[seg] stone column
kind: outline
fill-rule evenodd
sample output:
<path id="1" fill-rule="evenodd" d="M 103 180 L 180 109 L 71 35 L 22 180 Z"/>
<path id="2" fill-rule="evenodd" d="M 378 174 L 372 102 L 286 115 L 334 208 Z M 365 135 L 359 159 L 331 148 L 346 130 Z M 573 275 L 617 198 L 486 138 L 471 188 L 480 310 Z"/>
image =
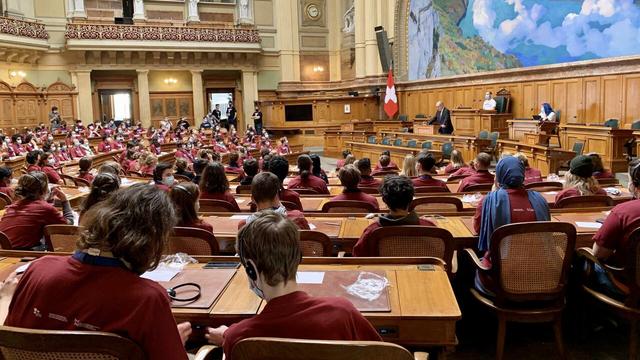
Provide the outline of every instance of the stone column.
<path id="1" fill-rule="evenodd" d="M 187 22 L 200 22 L 198 8 L 198 4 L 199 0 L 188 0 L 186 1 L 187 5 Z"/>
<path id="2" fill-rule="evenodd" d="M 337 81 L 341 80 L 341 44 L 343 21 L 343 15 L 345 14 L 340 13 L 340 7 L 339 9 L 340 2 L 332 1 L 327 3 L 328 10 L 327 17 L 329 24 L 329 37 L 328 41 L 329 51 L 329 61 L 330 81 Z"/>
<path id="3" fill-rule="evenodd" d="M 142 20 L 142 21 L 146 20 L 144 9 L 144 4 L 143 0 L 134 0 L 134 7 L 133 20 Z"/>
<path id="4" fill-rule="evenodd" d="M 243 106 L 243 117 L 238 123 L 238 131 L 245 129 L 247 124 L 253 124 L 251 117 L 254 111 L 254 105 L 258 98 L 257 72 L 253 71 L 246 71 L 242 70 L 242 84 Z"/>
<path id="5" fill-rule="evenodd" d="M 193 105 L 194 123 L 196 127 L 199 127 L 205 114 L 204 96 L 203 91 L 202 70 L 191 70 L 192 78 L 192 87 Z"/>
<path id="6" fill-rule="evenodd" d="M 65 1 L 66 11 L 66 18 L 73 18 L 74 13 L 75 9 L 75 0 L 67 0 Z"/>
<path id="7" fill-rule="evenodd" d="M 21 2 L 24 0 L 6 0 L 5 5 L 6 3 L 6 9 L 4 9 L 9 16 L 21 17 L 24 16 L 24 12 L 22 9 Z"/>
<path id="8" fill-rule="evenodd" d="M 84 4 L 84 0 L 74 0 L 74 6 L 73 17 L 76 18 L 87 18 L 87 14 L 86 13 Z"/>
<path id="9" fill-rule="evenodd" d="M 280 55 L 281 81 L 300 81 L 300 51 L 298 31 L 298 0 L 274 0 L 274 7 L 276 11 L 277 46 L 280 50 Z"/>
<path id="10" fill-rule="evenodd" d="M 247 25 L 254 25 L 253 6 L 253 0 L 237 0 L 237 4 L 238 24 Z"/>
<path id="11" fill-rule="evenodd" d="M 377 45 L 376 35 L 374 30 L 375 26 L 381 25 L 377 21 L 377 8 L 376 4 L 377 0 L 371 0 L 371 2 L 367 2 L 367 6 L 365 8 L 364 30 L 366 65 L 366 76 L 373 76 L 381 74 L 382 72 Z"/>
<path id="12" fill-rule="evenodd" d="M 139 121 L 142 123 L 143 127 L 148 128 L 151 124 L 151 111 L 150 106 L 149 91 L 148 76 L 149 70 L 137 70 L 137 81 L 138 93 L 139 109 L 140 117 Z"/>
<path id="13" fill-rule="evenodd" d="M 75 85 L 78 92 L 77 100 L 78 98 L 78 119 L 82 120 L 85 124 L 94 122 L 93 112 L 91 74 L 91 70 L 77 70 L 70 73 L 73 75 L 71 76 L 73 84 Z"/>
<path id="14" fill-rule="evenodd" d="M 354 0 L 355 16 L 354 15 L 355 31 L 355 66 L 356 78 L 361 78 L 366 76 L 366 65 L 367 61 L 365 47 L 365 35 L 366 31 L 365 16 L 365 10 L 368 6 L 365 2 L 365 0 Z"/>

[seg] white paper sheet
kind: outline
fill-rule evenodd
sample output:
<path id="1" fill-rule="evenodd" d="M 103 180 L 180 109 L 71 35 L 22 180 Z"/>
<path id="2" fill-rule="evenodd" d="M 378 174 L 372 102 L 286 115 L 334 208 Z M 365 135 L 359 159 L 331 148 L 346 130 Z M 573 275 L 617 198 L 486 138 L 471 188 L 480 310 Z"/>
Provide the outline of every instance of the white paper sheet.
<path id="1" fill-rule="evenodd" d="M 297 272 L 296 277 L 296 282 L 299 284 L 322 284 L 323 282 L 325 272 Z"/>
<path id="2" fill-rule="evenodd" d="M 241 220 L 245 220 L 249 218 L 250 216 L 251 215 L 235 214 L 237 215 L 233 215 L 229 218 L 232 219 Z"/>
<path id="3" fill-rule="evenodd" d="M 317 228 L 314 224 L 310 223 L 309 222 L 309 226 L 310 230 L 315 230 Z"/>
<path id="4" fill-rule="evenodd" d="M 17 268 L 16 268 L 15 272 L 18 274 L 24 273 L 27 269 L 29 267 L 30 263 L 25 263 L 27 264 L 22 265 Z"/>
<path id="5" fill-rule="evenodd" d="M 170 281 L 174 277 L 181 271 L 176 269 L 171 269 L 167 267 L 161 267 L 163 268 L 158 268 L 152 271 L 148 271 L 142 274 L 141 277 L 147 279 L 152 280 L 158 282 Z"/>
<path id="6" fill-rule="evenodd" d="M 549 191 L 544 193 L 544 194 L 551 195 L 555 195 L 559 193 L 556 191 Z"/>
<path id="7" fill-rule="evenodd" d="M 599 229 L 602 225 L 601 223 L 593 222 L 576 222 L 577 227 L 588 228 Z"/>
<path id="8" fill-rule="evenodd" d="M 236 199 L 236 203 L 239 204 L 243 204 L 241 203 L 245 202 L 245 199 Z"/>

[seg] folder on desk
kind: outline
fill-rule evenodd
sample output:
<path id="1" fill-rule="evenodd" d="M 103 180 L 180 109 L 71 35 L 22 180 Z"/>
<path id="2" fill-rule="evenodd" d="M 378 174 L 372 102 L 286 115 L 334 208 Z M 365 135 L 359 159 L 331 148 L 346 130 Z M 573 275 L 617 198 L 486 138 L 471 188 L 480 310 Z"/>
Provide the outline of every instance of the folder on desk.
<path id="1" fill-rule="evenodd" d="M 477 236 L 478 236 L 478 234 L 475 230 L 473 224 L 473 218 L 471 217 L 461 217 L 461 220 L 471 233 L 472 235 Z"/>
<path id="2" fill-rule="evenodd" d="M 196 269 L 185 269 L 175 276 L 171 281 L 158 283 L 162 286 L 167 289 L 181 284 L 193 282 L 201 286 L 201 295 L 199 299 L 191 302 L 180 302 L 172 301 L 172 308 L 206 309 L 210 308 L 220 295 L 234 275 L 237 269 L 206 269 L 198 268 Z M 196 290 L 192 287 L 176 288 L 177 298 L 187 298 L 195 295 Z"/>

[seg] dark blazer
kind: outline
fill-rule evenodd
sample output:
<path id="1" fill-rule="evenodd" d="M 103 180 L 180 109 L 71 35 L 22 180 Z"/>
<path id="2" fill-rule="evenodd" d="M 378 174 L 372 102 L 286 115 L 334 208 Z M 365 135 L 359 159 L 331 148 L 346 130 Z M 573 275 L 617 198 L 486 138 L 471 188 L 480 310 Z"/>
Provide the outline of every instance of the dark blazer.
<path id="1" fill-rule="evenodd" d="M 454 128 L 450 116 L 449 108 L 448 110 L 445 106 L 441 112 L 436 112 L 429 122 L 429 125 L 439 124 L 444 126 L 439 129 L 439 133 L 444 134 L 453 134 Z"/>

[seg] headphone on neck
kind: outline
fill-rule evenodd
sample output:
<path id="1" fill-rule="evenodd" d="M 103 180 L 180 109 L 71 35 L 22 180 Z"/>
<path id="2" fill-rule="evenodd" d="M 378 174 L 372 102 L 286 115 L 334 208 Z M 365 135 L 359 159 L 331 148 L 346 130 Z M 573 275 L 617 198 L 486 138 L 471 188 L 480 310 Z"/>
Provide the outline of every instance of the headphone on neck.
<path id="1" fill-rule="evenodd" d="M 255 282 L 256 280 L 257 282 L 258 276 L 257 271 L 253 264 L 253 263 L 245 261 L 244 255 L 243 252 L 243 246 L 244 240 L 243 236 L 238 236 L 238 253 L 241 263 L 243 266 L 248 277 Z"/>
<path id="2" fill-rule="evenodd" d="M 177 189 L 182 191 L 186 193 L 190 196 L 191 196 L 195 195 L 184 186 L 179 184 L 173 187 L 174 190 Z"/>

